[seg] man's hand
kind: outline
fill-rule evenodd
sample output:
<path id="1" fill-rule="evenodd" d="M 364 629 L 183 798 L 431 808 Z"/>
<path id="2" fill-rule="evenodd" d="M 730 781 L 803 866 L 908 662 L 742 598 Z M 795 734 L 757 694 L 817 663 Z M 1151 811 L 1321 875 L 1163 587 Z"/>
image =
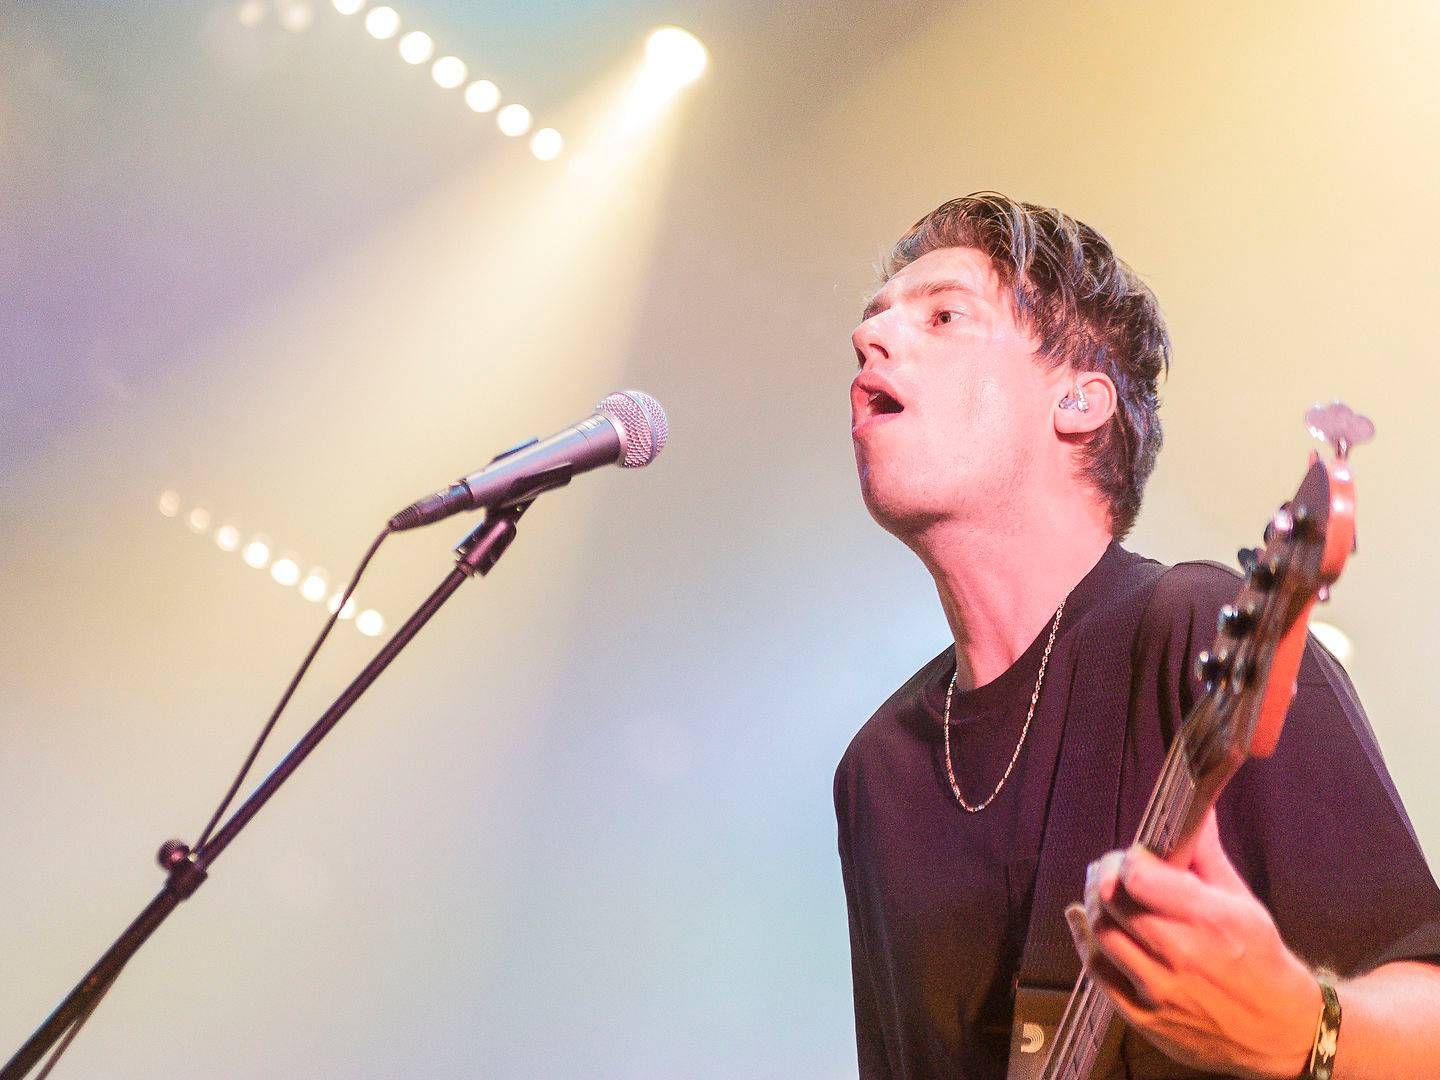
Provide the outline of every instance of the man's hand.
<path id="1" fill-rule="evenodd" d="M 1323 1002 L 1312 972 L 1285 946 L 1270 915 L 1239 876 L 1222 848 L 1213 810 L 1207 815 L 1188 869 L 1169 865 L 1141 847 L 1109 853 L 1089 867 L 1084 906 L 1074 905 L 1065 913 L 1090 976 L 1104 989 L 1124 1018 L 1169 1057 L 1190 1066 L 1247 1077 L 1294 1080 L 1306 1067 Z"/>

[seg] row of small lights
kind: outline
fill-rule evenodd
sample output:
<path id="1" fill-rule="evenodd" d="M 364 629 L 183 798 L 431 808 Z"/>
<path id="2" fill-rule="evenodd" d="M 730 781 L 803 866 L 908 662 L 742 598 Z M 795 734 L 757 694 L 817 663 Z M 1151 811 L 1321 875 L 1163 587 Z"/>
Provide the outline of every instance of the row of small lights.
<path id="1" fill-rule="evenodd" d="M 272 560 L 272 548 L 264 535 L 256 535 L 243 545 L 239 528 L 230 523 L 220 524 L 211 534 L 212 514 L 206 507 L 196 505 L 183 516 L 187 527 L 197 535 L 210 534 L 217 547 L 226 552 L 239 552 L 243 561 L 254 569 L 269 569 L 270 577 L 285 588 L 297 587 L 303 599 L 317 603 L 329 597 L 326 608 L 333 613 L 340 606 L 341 592 L 330 593 L 328 577 L 323 568 L 314 567 L 302 577 L 299 563 L 293 555 L 285 554 Z M 1311 618 L 1308 628 L 1342 664 L 1347 664 L 1354 654 L 1354 644 L 1346 633 L 1334 624 Z M 356 612 L 355 600 L 351 598 L 340 613 L 342 621 L 354 618 L 357 631 L 372 638 L 384 632 L 384 617 L 373 608 Z M 166 490 L 158 498 L 158 508 L 163 517 L 178 518 L 182 509 L 182 499 L 176 491 Z"/>
<path id="2" fill-rule="evenodd" d="M 530 110 L 520 103 L 501 104 L 501 92 L 494 82 L 483 79 L 469 81 L 469 68 L 458 56 L 446 55 L 433 60 L 430 69 L 433 81 L 443 89 L 450 90 L 464 86 L 463 96 L 468 107 L 477 114 L 496 113 L 496 124 L 501 133 L 510 137 L 524 136 L 531 131 L 533 120 Z M 364 11 L 364 28 L 375 39 L 385 41 L 396 37 L 401 27 L 401 18 L 394 8 L 382 5 L 366 9 L 366 0 L 332 0 L 333 8 L 342 15 L 352 16 Z M 419 65 L 431 62 L 436 50 L 435 41 L 425 31 L 413 30 L 398 37 L 398 53 L 408 64 Z M 278 20 L 288 30 L 298 32 L 308 28 L 313 20 L 313 8 L 304 0 L 277 0 Z M 540 161 L 554 161 L 564 151 L 564 139 L 555 128 L 545 127 L 535 132 L 530 139 L 530 152 Z M 268 6 L 264 0 L 244 0 L 237 15 L 244 26 L 256 27 L 264 20 Z"/>
<path id="3" fill-rule="evenodd" d="M 272 560 L 272 548 L 264 535 L 255 535 L 245 543 L 238 527 L 230 523 L 222 523 L 211 532 L 212 514 L 207 508 L 196 504 L 184 514 L 185 524 L 194 534 L 211 537 L 218 548 L 228 553 L 238 552 L 247 565 L 258 570 L 268 569 L 270 577 L 284 588 L 296 588 L 304 599 L 316 603 L 327 600 L 327 607 L 333 613 L 340 607 L 341 592 L 331 592 L 328 577 L 323 568 L 314 567 L 302 576 L 300 562 L 291 554 L 283 554 Z M 357 612 L 353 596 L 340 611 L 340 619 L 354 619 L 357 630 L 367 636 L 378 636 L 384 631 L 385 621 L 380 612 L 368 608 Z M 181 496 L 173 490 L 166 490 L 159 495 L 158 508 L 163 517 L 179 518 L 183 509 Z"/>

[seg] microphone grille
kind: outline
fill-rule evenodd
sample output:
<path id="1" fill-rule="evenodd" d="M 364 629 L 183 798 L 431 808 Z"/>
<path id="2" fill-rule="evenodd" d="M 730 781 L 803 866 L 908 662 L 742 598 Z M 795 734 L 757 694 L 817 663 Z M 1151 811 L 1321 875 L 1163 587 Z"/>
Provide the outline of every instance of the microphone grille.
<path id="1" fill-rule="evenodd" d="M 625 390 L 610 394 L 597 405 L 597 411 L 616 423 L 621 433 L 624 449 L 620 467 L 630 468 L 647 466 L 661 451 L 668 440 L 668 422 L 664 409 L 654 397 L 636 390 Z"/>

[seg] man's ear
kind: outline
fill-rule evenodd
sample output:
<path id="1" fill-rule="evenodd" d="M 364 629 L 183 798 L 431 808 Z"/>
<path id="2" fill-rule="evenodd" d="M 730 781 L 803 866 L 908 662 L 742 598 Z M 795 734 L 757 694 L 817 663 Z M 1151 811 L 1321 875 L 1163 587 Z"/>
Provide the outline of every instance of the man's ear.
<path id="1" fill-rule="evenodd" d="M 1075 372 L 1062 386 L 1052 411 L 1057 432 L 1063 435 L 1083 435 L 1097 429 L 1113 416 L 1118 404 L 1115 386 L 1106 373 L 1094 371 Z"/>

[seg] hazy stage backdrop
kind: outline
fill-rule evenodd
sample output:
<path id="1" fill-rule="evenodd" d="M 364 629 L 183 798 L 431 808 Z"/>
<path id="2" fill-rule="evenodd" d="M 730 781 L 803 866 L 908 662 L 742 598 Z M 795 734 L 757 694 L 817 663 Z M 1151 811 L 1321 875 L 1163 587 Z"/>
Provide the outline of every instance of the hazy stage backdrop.
<path id="1" fill-rule="evenodd" d="M 393 33 L 358 2 L 120 2 L 0 3 L 0 909 L 0 1058 L 7 1057 L 162 883 L 153 850 L 170 835 L 193 839 L 325 615 L 325 603 L 388 515 L 523 438 L 561 429 L 621 386 L 652 392 L 670 411 L 672 443 L 648 470 L 595 472 L 537 502 L 497 571 L 459 592 L 139 956 L 56 1072 L 57 1077 L 841 1078 L 855 1074 L 845 917 L 829 796 L 833 764 L 868 713 L 947 639 L 923 569 L 868 520 L 857 494 L 849 438 L 850 333 L 889 242 L 940 200 L 986 187 L 1067 209 L 1101 229 L 1160 294 L 1177 347 L 1163 406 L 1167 442 L 1131 545 L 1165 559 L 1234 559 L 1304 472 L 1306 405 L 1339 396 L 1374 417 L 1380 437 L 1357 454 L 1361 547 L 1324 616 L 1354 642 L 1349 664 L 1423 843 L 1440 854 L 1436 569 L 1436 190 L 1440 188 L 1440 7 L 1433 3 L 837 3 L 669 0 L 396 0 Z M 462 519 L 389 540 L 260 765 L 266 769 L 448 569 Z M 684 89 L 635 88 L 652 28 L 681 25 L 709 48 L 709 70 Z"/>

